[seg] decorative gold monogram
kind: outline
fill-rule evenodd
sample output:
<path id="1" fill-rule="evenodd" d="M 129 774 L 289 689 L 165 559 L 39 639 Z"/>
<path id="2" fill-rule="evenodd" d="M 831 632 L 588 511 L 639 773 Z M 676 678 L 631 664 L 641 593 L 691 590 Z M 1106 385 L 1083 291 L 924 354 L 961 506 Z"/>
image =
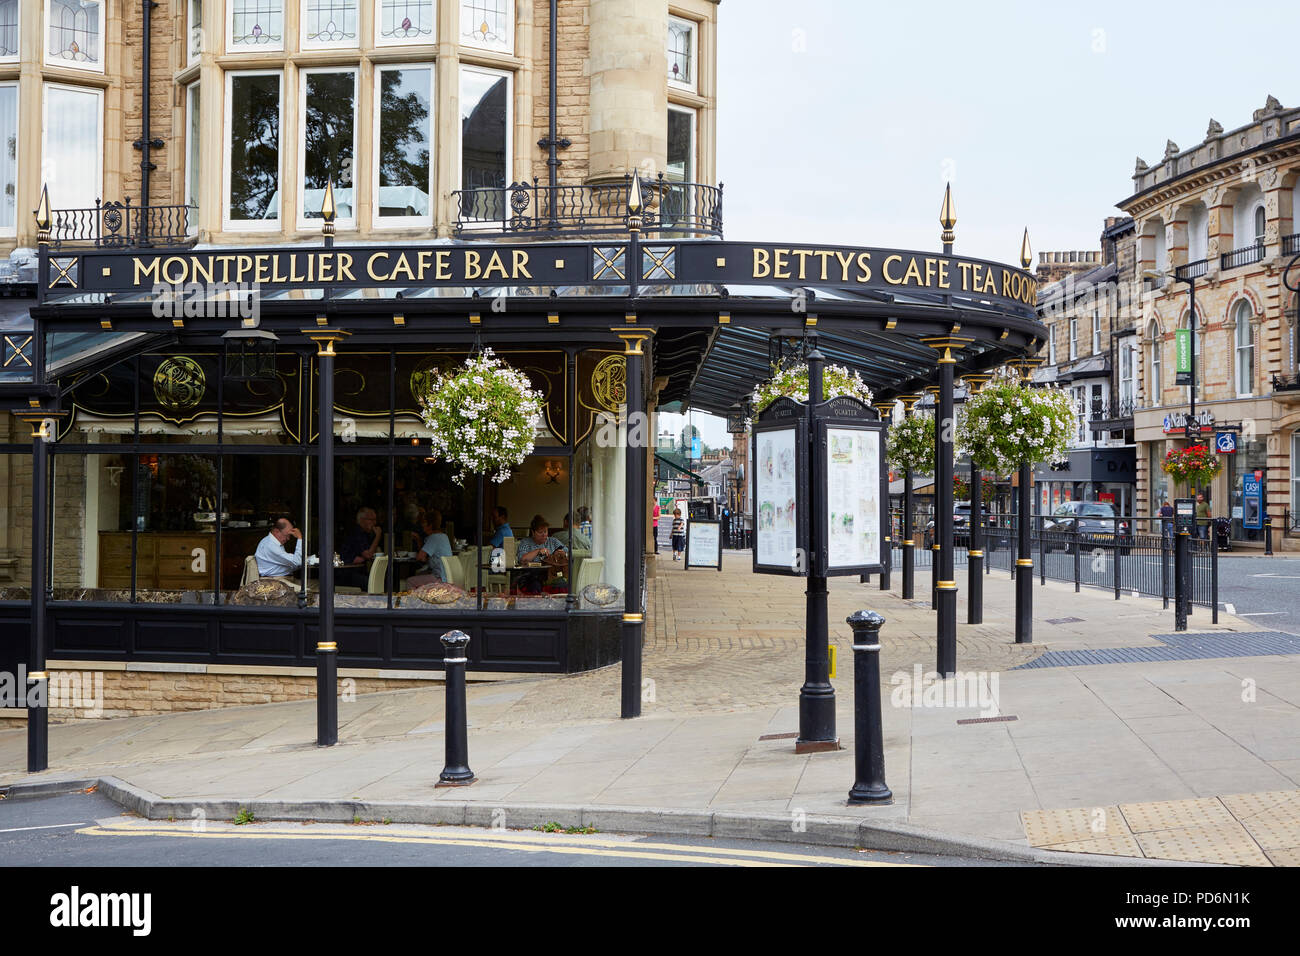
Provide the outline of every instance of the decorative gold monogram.
<path id="1" fill-rule="evenodd" d="M 592 374 L 591 385 L 593 397 L 600 406 L 616 413 L 620 407 L 626 404 L 626 361 L 623 355 L 611 355 L 598 362 Z"/>
<path id="2" fill-rule="evenodd" d="M 197 362 L 186 356 L 175 356 L 167 359 L 158 366 L 152 381 L 155 399 L 165 409 L 173 413 L 185 412 L 197 406 L 205 394 L 206 382 L 203 370 Z"/>

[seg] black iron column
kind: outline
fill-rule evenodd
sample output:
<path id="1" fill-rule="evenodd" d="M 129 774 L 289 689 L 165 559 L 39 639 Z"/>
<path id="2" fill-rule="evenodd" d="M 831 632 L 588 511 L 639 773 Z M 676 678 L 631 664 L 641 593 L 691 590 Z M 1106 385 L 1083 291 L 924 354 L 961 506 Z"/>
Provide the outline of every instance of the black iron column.
<path id="1" fill-rule="evenodd" d="M 1032 543 L 1032 465 L 1027 463 L 1020 466 L 1017 473 L 1018 540 L 1015 567 L 1016 610 L 1015 629 L 1015 643 L 1032 643 L 1033 574 Z M 1032 371 L 1043 360 L 1035 358 L 1022 358 L 1010 364 L 1019 369 L 1023 384 L 1029 385 Z M 1022 264 L 1026 256 L 1022 248 Z"/>
<path id="2" fill-rule="evenodd" d="M 825 356 L 816 346 L 816 338 L 810 338 L 810 349 L 807 353 L 808 379 L 807 417 L 809 430 L 808 505 L 809 543 L 806 616 L 805 679 L 800 691 L 799 708 L 799 736 L 796 742 L 796 753 L 839 749 L 835 733 L 835 694 L 829 678 L 828 623 L 828 594 L 826 577 L 813 572 L 825 565 L 826 529 L 822 520 L 825 476 L 816 438 L 816 407 L 823 402 L 823 376 Z"/>
<path id="3" fill-rule="evenodd" d="M 644 345 L 652 333 L 648 330 L 613 329 L 625 343 L 626 390 L 625 515 L 624 611 L 622 622 L 621 718 L 633 718 L 641 716 L 642 656 L 644 623 L 642 581 L 644 562 L 646 510 L 645 471 L 645 449 L 643 441 L 634 440 L 636 436 L 650 437 L 639 416 L 645 416 L 644 363 Z M 629 268 L 639 268 L 639 262 Z"/>
<path id="4" fill-rule="evenodd" d="M 880 576 L 880 591 L 889 591 L 892 586 L 892 517 L 890 517 L 884 529 L 883 566 Z M 894 407 L 894 402 L 882 402 L 875 405 L 881 421 L 887 426 L 891 424 Z M 882 494 L 887 517 L 892 515 L 890 504 L 888 468 L 881 477 Z"/>
<path id="5" fill-rule="evenodd" d="M 985 540 L 984 529 L 984 512 L 982 496 L 982 471 L 972 459 L 970 466 L 970 508 L 968 546 L 968 624 L 982 624 L 983 573 Z M 967 374 L 962 377 L 970 397 L 974 397 L 991 376 L 984 374 Z"/>
<path id="6" fill-rule="evenodd" d="M 938 610 L 939 557 L 940 543 L 939 498 L 938 486 L 940 471 L 938 463 L 940 455 L 939 412 L 941 386 L 927 386 L 926 391 L 930 393 L 932 400 L 932 413 L 936 424 L 934 438 L 932 473 L 934 477 L 934 492 L 932 499 L 934 506 L 933 532 L 930 547 L 931 577 L 931 610 Z"/>
<path id="7" fill-rule="evenodd" d="M 915 568 L 914 543 L 914 532 L 912 520 L 913 503 L 913 471 L 909 468 L 904 470 L 903 511 L 901 532 L 902 586 L 901 596 L 905 600 L 914 600 L 914 574 Z M 898 396 L 904 407 L 904 418 L 910 418 L 913 413 L 913 408 L 920 396 L 915 394 Z"/>
<path id="8" fill-rule="evenodd" d="M 935 481 L 936 485 L 936 541 L 938 546 L 934 571 L 937 613 L 937 639 L 936 670 L 943 678 L 956 673 L 957 599 L 953 528 L 953 505 L 955 423 L 954 382 L 955 360 L 951 352 L 970 340 L 948 338 L 941 341 L 930 341 L 932 347 L 943 350 L 937 364 L 940 379 L 935 429 L 937 455 Z"/>
<path id="9" fill-rule="evenodd" d="M 49 582 L 47 575 L 49 529 L 48 442 L 53 440 L 56 415 L 40 407 L 40 403 L 33 399 L 27 408 L 14 415 L 29 424 L 32 430 L 33 452 L 31 515 L 32 520 L 31 565 L 31 623 L 26 686 L 18 688 L 19 693 L 26 692 L 28 772 L 40 772 L 48 769 L 48 723 L 50 682 L 46 666 Z M 33 367 L 43 368 L 43 359 L 38 349 Z M 42 335 L 43 331 L 38 328 L 35 334 Z"/>
<path id="10" fill-rule="evenodd" d="M 468 635 L 458 629 L 442 634 L 440 639 L 444 647 L 445 713 L 444 724 L 445 762 L 436 787 L 469 785 L 477 779 L 468 764 L 466 681 Z"/>
<path id="11" fill-rule="evenodd" d="M 338 737 L 337 642 L 319 640 L 316 646 L 317 658 L 317 745 L 323 747 L 336 745 Z"/>
<path id="12" fill-rule="evenodd" d="M 847 801 L 851 804 L 892 802 L 892 794 L 885 781 L 880 675 L 880 649 L 879 632 L 886 620 L 875 611 L 859 610 L 846 619 L 853 631 L 854 673 L 855 780 Z"/>

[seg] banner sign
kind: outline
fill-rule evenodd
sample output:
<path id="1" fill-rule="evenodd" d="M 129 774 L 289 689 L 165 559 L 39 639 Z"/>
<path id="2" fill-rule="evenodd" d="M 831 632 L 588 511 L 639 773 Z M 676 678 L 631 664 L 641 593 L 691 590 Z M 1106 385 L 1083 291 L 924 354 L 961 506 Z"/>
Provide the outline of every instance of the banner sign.
<path id="1" fill-rule="evenodd" d="M 1175 331 L 1176 380 L 1175 384 L 1179 386 L 1187 386 L 1192 384 L 1191 379 L 1192 362 L 1191 357 L 1191 340 L 1190 329 L 1180 329 Z"/>

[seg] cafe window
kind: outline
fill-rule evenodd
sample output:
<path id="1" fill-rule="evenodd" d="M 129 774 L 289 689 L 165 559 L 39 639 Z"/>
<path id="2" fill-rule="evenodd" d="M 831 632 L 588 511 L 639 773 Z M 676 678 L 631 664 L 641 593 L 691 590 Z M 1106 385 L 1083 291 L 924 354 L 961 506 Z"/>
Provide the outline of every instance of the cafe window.
<path id="1" fill-rule="evenodd" d="M 17 211 L 16 206 L 17 174 L 18 108 L 18 83 L 2 83 L 0 87 L 0 236 L 14 236 L 16 232 Z"/>
<path id="2" fill-rule="evenodd" d="M 186 88 L 186 164 L 185 169 L 186 183 L 185 202 L 191 208 L 188 214 L 188 226 L 191 234 L 196 233 L 198 226 L 199 186 L 201 179 L 202 163 L 200 109 L 200 83 L 193 83 Z"/>
<path id="3" fill-rule="evenodd" d="M 462 44 L 483 49 L 509 53 L 513 53 L 514 0 L 460 0 L 460 35 Z"/>
<path id="4" fill-rule="evenodd" d="M 355 228 L 354 176 L 356 137 L 355 127 L 357 70 L 304 70 L 299 72 L 304 134 L 299 141 L 299 167 L 301 171 L 301 190 L 299 196 L 299 226 L 306 228 L 312 220 L 319 221 L 327 184 L 333 181 L 338 227 Z"/>
<path id="5" fill-rule="evenodd" d="M 262 52 L 283 50 L 283 0 L 227 0 L 227 52 Z"/>
<path id="6" fill-rule="evenodd" d="M 377 46 L 396 45 L 429 44 L 436 40 L 435 14 L 435 0 L 377 0 L 376 14 L 375 41 Z"/>
<path id="7" fill-rule="evenodd" d="M 55 65 L 103 71 L 102 42 L 104 31 L 104 4 L 99 0 L 46 0 L 45 12 L 48 29 L 45 62 Z"/>
<path id="8" fill-rule="evenodd" d="M 303 0 L 300 10 L 301 21 L 301 41 L 303 49 L 353 48 L 358 46 L 358 0 Z"/>
<path id="9" fill-rule="evenodd" d="M 20 17 L 18 0 L 0 0 L 0 62 L 10 62 L 17 61 L 19 56 L 19 31 Z"/>
<path id="10" fill-rule="evenodd" d="M 668 79 L 671 85 L 694 92 L 696 87 L 697 25 L 692 21 L 670 16 L 668 26 L 667 60 L 668 64 Z"/>
<path id="11" fill-rule="evenodd" d="M 393 66 L 376 68 L 376 130 L 373 160 L 376 180 L 375 223 L 379 226 L 431 225 L 433 108 L 434 72 L 431 66 Z"/>
<path id="12" fill-rule="evenodd" d="M 202 0 L 188 0 L 187 13 L 187 64 L 191 64 L 197 61 L 203 52 Z"/>
<path id="13" fill-rule="evenodd" d="M 52 207 L 67 209 L 93 209 L 102 192 L 102 91 L 93 89 L 52 84 L 45 84 L 41 181 L 47 187 Z"/>
<path id="14" fill-rule="evenodd" d="M 670 105 L 668 109 L 667 152 L 667 168 L 664 174 L 668 180 L 678 182 L 693 182 L 695 175 L 695 159 L 696 115 L 695 111 Z"/>
<path id="15" fill-rule="evenodd" d="M 510 138 L 511 121 L 510 74 L 474 67 L 462 67 L 460 77 L 460 182 L 463 219 L 501 219 L 506 215 L 505 192 L 512 161 Z"/>
<path id="16" fill-rule="evenodd" d="M 239 228 L 272 230 L 277 227 L 280 214 L 280 175 L 282 74 L 277 71 L 226 73 L 226 107 L 225 124 L 227 151 L 224 188 L 226 226 L 239 223 Z"/>
<path id="17" fill-rule="evenodd" d="M 0 453 L 0 601 L 28 601 L 31 579 L 31 551 L 32 535 L 30 501 L 25 491 L 30 474 L 31 455 L 29 450 L 24 453 L 10 454 Z M 9 418 L 9 438 L 27 440 L 27 428 L 15 419 Z"/>

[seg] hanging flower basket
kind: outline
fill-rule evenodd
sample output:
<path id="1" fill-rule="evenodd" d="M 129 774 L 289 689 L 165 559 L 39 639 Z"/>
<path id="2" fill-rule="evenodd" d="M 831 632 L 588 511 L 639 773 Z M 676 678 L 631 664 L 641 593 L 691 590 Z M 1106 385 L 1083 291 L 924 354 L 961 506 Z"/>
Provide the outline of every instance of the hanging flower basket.
<path id="1" fill-rule="evenodd" d="M 1176 449 L 1168 452 L 1162 464 L 1162 470 L 1179 482 L 1195 488 L 1209 483 L 1222 469 L 1222 461 L 1217 454 L 1212 453 L 1205 445 L 1198 444 L 1182 449 Z"/>
<path id="2" fill-rule="evenodd" d="M 957 441 L 980 469 L 997 474 L 1008 474 L 1023 466 L 1040 462 L 1053 463 L 1066 457 L 1069 443 L 1077 428 L 1077 417 L 1073 402 L 1066 393 L 1052 386 L 1031 388 L 1018 382 L 1003 380 L 992 382 L 966 403 L 964 416 L 958 426 Z"/>
<path id="3" fill-rule="evenodd" d="M 970 485 L 968 480 L 959 476 L 954 476 L 954 500 L 961 501 L 972 501 Z M 987 476 L 982 476 L 981 482 L 982 494 L 982 503 L 987 505 L 992 503 L 996 495 L 996 487 L 992 479 Z"/>
<path id="4" fill-rule="evenodd" d="M 935 451 L 935 436 L 934 419 L 927 415 L 912 415 L 893 424 L 889 430 L 887 442 L 887 453 L 889 461 L 899 470 L 910 470 L 915 474 L 928 475 L 934 471 Z"/>
<path id="5" fill-rule="evenodd" d="M 808 368 L 806 362 L 795 363 L 775 368 L 771 379 L 757 386 L 752 394 L 751 399 L 755 414 L 763 411 L 778 398 L 787 397 L 798 402 L 808 402 Z M 823 400 L 843 396 L 853 397 L 868 405 L 872 402 L 873 394 L 857 372 L 842 366 L 826 365 L 823 370 Z"/>
<path id="6" fill-rule="evenodd" d="M 526 375 L 510 367 L 486 348 L 481 353 L 466 360 L 463 367 L 451 373 L 435 371 L 421 384 L 417 397 L 423 422 L 432 431 L 431 444 L 434 457 L 445 459 L 458 469 L 454 480 L 463 486 L 470 476 L 482 475 L 498 483 L 506 481 L 534 448 L 536 428 L 541 419 L 543 399 Z"/>

